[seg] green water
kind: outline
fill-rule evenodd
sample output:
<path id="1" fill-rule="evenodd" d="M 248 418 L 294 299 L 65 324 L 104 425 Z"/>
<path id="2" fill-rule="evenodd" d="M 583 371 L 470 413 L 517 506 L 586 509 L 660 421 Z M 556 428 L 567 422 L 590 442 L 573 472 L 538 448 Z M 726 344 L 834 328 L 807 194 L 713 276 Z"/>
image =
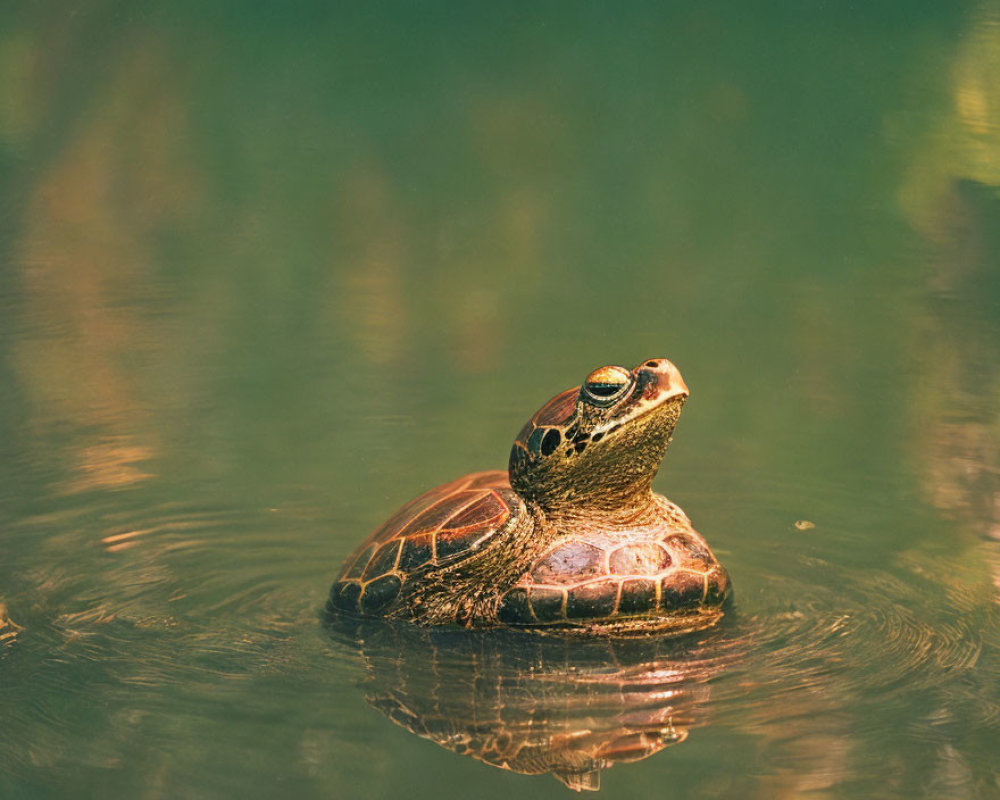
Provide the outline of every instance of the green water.
<path id="1" fill-rule="evenodd" d="M 0 3 L 0 797 L 285 798 L 573 797 L 552 776 L 506 772 L 440 746 L 443 733 L 515 730 L 519 720 L 591 737 L 652 720 L 666 732 L 647 757 L 603 770 L 601 796 L 637 798 L 1000 798 L 1000 3 L 594 4 L 216 4 L 133 2 Z M 466 472 L 503 466 L 514 434 L 539 405 L 605 362 L 630 366 L 657 355 L 674 360 L 692 391 L 656 487 L 685 508 L 732 574 L 737 600 L 720 629 L 642 654 L 506 643 L 502 637 L 452 643 L 377 636 L 358 643 L 324 629 L 319 614 L 339 563 L 368 531 L 413 494 Z"/>

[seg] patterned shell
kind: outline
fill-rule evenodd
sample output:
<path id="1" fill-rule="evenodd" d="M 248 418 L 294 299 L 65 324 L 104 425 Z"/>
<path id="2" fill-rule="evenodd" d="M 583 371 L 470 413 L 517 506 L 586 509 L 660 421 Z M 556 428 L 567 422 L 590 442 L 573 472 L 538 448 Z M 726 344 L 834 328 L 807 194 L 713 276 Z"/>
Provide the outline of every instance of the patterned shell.
<path id="1" fill-rule="evenodd" d="M 432 489 L 405 505 L 363 543 L 347 561 L 333 588 L 330 601 L 342 610 L 371 614 L 385 610 L 396 597 L 407 578 L 429 567 L 450 563 L 476 550 L 507 523 L 512 513 L 524 507 L 523 503 L 510 488 L 506 471 L 490 471 L 470 475 Z"/>
<path id="2" fill-rule="evenodd" d="M 730 593 L 728 575 L 715 559 L 702 538 L 692 529 L 682 511 L 667 501 L 662 502 L 665 526 L 652 539 L 648 535 L 622 536 L 609 542 L 604 535 L 585 533 L 555 542 L 537 559 L 531 569 L 502 597 L 498 612 L 500 622 L 514 626 L 571 625 L 620 618 L 682 614 L 721 605 Z"/>

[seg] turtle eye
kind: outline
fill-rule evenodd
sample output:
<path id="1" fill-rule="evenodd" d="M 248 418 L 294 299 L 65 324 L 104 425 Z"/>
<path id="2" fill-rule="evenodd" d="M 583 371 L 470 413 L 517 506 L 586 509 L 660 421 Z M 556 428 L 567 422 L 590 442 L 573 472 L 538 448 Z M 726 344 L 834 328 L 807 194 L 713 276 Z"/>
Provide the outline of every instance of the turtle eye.
<path id="1" fill-rule="evenodd" d="M 613 366 L 606 366 L 594 371 L 589 375 L 581 388 L 581 397 L 593 406 L 606 407 L 611 405 L 622 397 L 630 387 L 632 383 L 631 373 L 621 367 Z"/>

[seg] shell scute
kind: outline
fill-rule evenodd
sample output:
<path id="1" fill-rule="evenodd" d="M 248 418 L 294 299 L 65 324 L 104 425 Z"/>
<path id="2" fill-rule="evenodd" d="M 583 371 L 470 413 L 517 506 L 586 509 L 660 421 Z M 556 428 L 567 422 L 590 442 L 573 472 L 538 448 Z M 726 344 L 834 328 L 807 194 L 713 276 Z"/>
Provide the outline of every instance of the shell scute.
<path id="1" fill-rule="evenodd" d="M 436 534 L 436 559 L 438 563 L 442 563 L 473 549 L 477 541 L 480 537 L 478 528 L 471 530 L 460 530 L 456 531 L 444 530 Z"/>
<path id="2" fill-rule="evenodd" d="M 428 509 L 407 525 L 405 531 L 401 530 L 398 536 L 402 538 L 415 534 L 435 532 L 451 526 L 452 519 L 456 514 L 456 503 L 459 504 L 459 509 L 470 503 L 474 504 L 481 495 L 483 490 L 460 490 Z"/>
<path id="3" fill-rule="evenodd" d="M 387 574 L 366 584 L 360 598 L 360 608 L 365 613 L 373 613 L 385 607 L 395 599 L 399 593 L 402 585 L 401 579 L 396 574 Z"/>
<path id="4" fill-rule="evenodd" d="M 398 540 L 393 540 L 381 546 L 374 554 L 365 568 L 362 576 L 364 580 L 369 580 L 388 573 L 394 570 L 402 542 Z"/>
<path id="5" fill-rule="evenodd" d="M 463 510 L 457 512 L 448 522 L 447 527 L 456 531 L 472 527 L 479 529 L 484 526 L 501 525 L 506 519 L 510 512 L 510 506 L 495 492 L 490 490 L 487 494 L 482 495 Z M 484 490 L 467 490 L 468 492 L 479 494 Z"/>
<path id="6" fill-rule="evenodd" d="M 398 569 L 405 573 L 412 572 L 430 562 L 434 554 L 434 537 L 429 534 L 407 536 L 403 541 L 403 549 L 398 564 Z"/>
<path id="7" fill-rule="evenodd" d="M 714 559 L 707 545 L 697 537 L 688 534 L 682 533 L 680 534 L 673 534 L 669 536 L 664 540 L 664 544 L 669 548 L 689 558 L 697 559 L 706 563 L 711 563 Z"/>
<path id="8" fill-rule="evenodd" d="M 506 473 L 498 471 L 473 474 L 431 490 L 405 505 L 386 523 L 374 532 L 358 551 L 356 556 L 339 580 L 364 581 L 366 596 L 372 581 L 394 574 L 401 585 L 406 576 L 416 571 L 454 559 L 475 549 L 507 523 L 518 501 L 509 486 Z M 375 602 L 366 603 L 362 597 L 361 603 L 363 607 Z"/>
<path id="9" fill-rule="evenodd" d="M 656 610 L 658 603 L 657 581 L 649 578 L 637 578 L 623 581 L 618 610 L 620 614 L 640 614 Z"/>
<path id="10" fill-rule="evenodd" d="M 435 533 L 436 542 L 435 555 L 438 562 L 450 559 L 474 549 L 483 541 L 504 525 L 510 516 L 511 508 L 503 498 L 494 490 L 474 489 L 456 493 L 455 500 L 458 508 L 453 508 L 453 513 Z"/>
<path id="11" fill-rule="evenodd" d="M 544 587 L 532 587 L 530 595 L 531 605 L 536 619 L 541 623 L 563 622 L 566 618 L 565 607 L 566 595 L 565 591 Z"/>
<path id="12" fill-rule="evenodd" d="M 369 542 L 384 542 L 398 537 L 423 515 L 433 510 L 445 497 L 440 491 L 443 487 L 429 491 L 405 504 L 371 535 Z"/>
<path id="13" fill-rule="evenodd" d="M 567 593 L 566 610 L 566 616 L 570 619 L 589 619 L 609 616 L 613 613 L 617 605 L 619 582 L 612 580 L 604 580 L 585 584 L 569 589 Z"/>
<path id="14" fill-rule="evenodd" d="M 377 544 L 371 544 L 358 554 L 349 568 L 343 573 L 342 578 L 347 579 L 360 579 L 366 568 L 375 554 L 377 549 Z"/>
<path id="15" fill-rule="evenodd" d="M 360 583 L 350 581 L 347 581 L 336 584 L 334 590 L 331 594 L 331 603 L 337 608 L 343 611 L 357 612 L 360 610 L 359 601 L 362 590 Z"/>
<path id="16" fill-rule="evenodd" d="M 435 520 L 446 522 L 456 510 L 455 497 L 458 493 L 467 491 L 510 490 L 506 472 L 495 470 L 486 472 L 472 474 L 432 489 L 405 504 L 372 534 L 364 544 L 383 543 L 394 538 L 401 538 L 414 534 L 433 530 L 436 524 Z"/>
<path id="17" fill-rule="evenodd" d="M 655 542 L 625 544 L 612 552 L 609 559 L 609 566 L 612 573 L 622 575 L 654 575 L 660 573 L 671 564 L 671 557 L 664 548 Z"/>
<path id="18" fill-rule="evenodd" d="M 684 570 L 678 570 L 662 582 L 661 593 L 661 609 L 668 611 L 693 608 L 701 604 L 705 595 L 705 578 L 703 574 Z"/>
<path id="19" fill-rule="evenodd" d="M 728 576 L 723 569 L 716 567 L 707 576 L 705 580 L 706 587 L 705 592 L 705 603 L 711 605 L 722 605 L 726 600 L 730 593 L 730 586 Z"/>
<path id="20" fill-rule="evenodd" d="M 537 582 L 547 584 L 563 584 L 578 583 L 586 578 L 603 574 L 605 570 L 605 552 L 599 548 L 584 541 L 571 541 L 561 544 L 540 559 L 532 569 L 531 576 Z"/>

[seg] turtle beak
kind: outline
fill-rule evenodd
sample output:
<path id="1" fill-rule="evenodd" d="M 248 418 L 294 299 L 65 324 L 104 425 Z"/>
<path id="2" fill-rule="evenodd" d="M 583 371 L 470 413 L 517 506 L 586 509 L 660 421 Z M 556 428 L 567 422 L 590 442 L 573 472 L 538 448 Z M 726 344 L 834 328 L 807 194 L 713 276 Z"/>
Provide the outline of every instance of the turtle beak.
<path id="1" fill-rule="evenodd" d="M 656 398 L 660 403 L 679 397 L 686 398 L 689 394 L 689 390 L 678 369 L 671 361 L 663 358 L 646 360 L 641 366 L 636 369 L 637 377 L 645 378 L 647 385 L 646 391 L 651 399 Z"/>

